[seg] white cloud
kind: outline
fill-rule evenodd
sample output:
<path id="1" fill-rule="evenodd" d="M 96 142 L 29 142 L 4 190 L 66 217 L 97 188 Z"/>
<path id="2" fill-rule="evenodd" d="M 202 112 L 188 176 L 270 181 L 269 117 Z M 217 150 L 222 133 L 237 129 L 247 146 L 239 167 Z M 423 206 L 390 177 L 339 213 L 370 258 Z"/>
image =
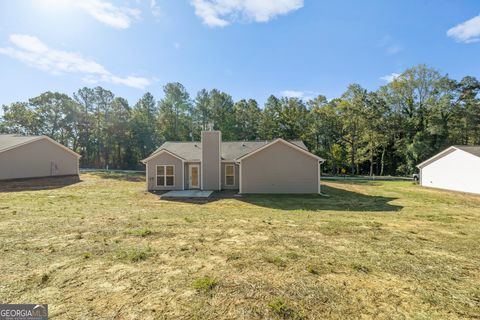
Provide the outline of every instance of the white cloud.
<path id="1" fill-rule="evenodd" d="M 135 88 L 142 89 L 142 90 L 146 88 L 147 86 L 151 84 L 151 80 L 147 79 L 148 78 L 133 76 L 121 77 L 115 76 L 111 76 L 110 80 L 112 83 L 119 84 L 123 84 L 123 85 Z"/>
<path id="2" fill-rule="evenodd" d="M 452 38 L 460 42 L 471 43 L 480 41 L 480 15 L 477 16 L 460 24 L 452 28 L 447 31 L 447 35 Z"/>
<path id="3" fill-rule="evenodd" d="M 266 22 L 279 15 L 283 15 L 303 7 L 303 0 L 192 0 L 192 4 L 195 8 L 195 14 L 200 17 L 205 24 L 212 27 L 224 27 L 237 20 L 243 20 L 259 22 Z"/>
<path id="4" fill-rule="evenodd" d="M 284 90 L 286 91 L 282 91 L 281 94 L 282 96 L 292 98 L 301 98 L 306 94 L 302 91 L 290 90 Z"/>
<path id="5" fill-rule="evenodd" d="M 143 89 L 151 84 L 151 80 L 141 77 L 132 76 L 120 77 L 109 72 L 105 67 L 91 59 L 85 58 L 78 53 L 51 49 L 39 39 L 33 36 L 20 34 L 13 34 L 8 38 L 15 47 L 0 47 L 0 53 L 23 62 L 32 67 L 57 75 L 70 73 L 82 75 L 82 79 L 87 83 L 106 82 L 125 85 L 134 88 Z"/>
<path id="6" fill-rule="evenodd" d="M 386 35 L 379 41 L 378 46 L 379 47 L 384 49 L 387 54 L 392 55 L 396 54 L 402 51 L 403 51 L 403 47 L 397 43 L 397 42 L 392 36 L 388 35 Z"/>
<path id="7" fill-rule="evenodd" d="M 105 2 L 98 0 L 84 0 L 76 2 L 76 6 L 77 6 L 99 21 L 109 26 L 116 28 L 122 29 L 126 29 L 130 27 L 133 21 L 140 18 L 140 10 L 124 7 L 119 7 L 109 2 Z"/>
<path id="8" fill-rule="evenodd" d="M 392 82 L 393 81 L 399 77 L 401 76 L 401 74 L 395 73 L 391 73 L 391 74 L 380 77 L 380 79 L 388 83 Z"/>
<path id="9" fill-rule="evenodd" d="M 154 16 L 158 18 L 162 16 L 162 14 L 163 14 L 161 9 L 159 5 L 158 7 L 156 0 L 151 0 L 150 3 L 150 8 L 153 16 Z"/>
<path id="10" fill-rule="evenodd" d="M 403 49 L 402 47 L 396 44 L 391 44 L 393 45 L 388 46 L 385 48 L 387 53 L 391 55 L 393 55 L 402 51 Z"/>
<path id="11" fill-rule="evenodd" d="M 306 101 L 313 99 L 314 99 L 314 92 L 310 91 L 305 91 L 289 90 L 285 90 L 280 93 L 282 97 L 293 98 L 297 98 Z"/>

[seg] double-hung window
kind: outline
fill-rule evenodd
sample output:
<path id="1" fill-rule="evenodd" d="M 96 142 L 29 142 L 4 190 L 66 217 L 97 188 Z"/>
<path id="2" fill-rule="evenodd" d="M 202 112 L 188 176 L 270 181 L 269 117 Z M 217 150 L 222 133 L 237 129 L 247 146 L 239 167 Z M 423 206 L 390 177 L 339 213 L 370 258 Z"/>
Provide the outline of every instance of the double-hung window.
<path id="1" fill-rule="evenodd" d="M 235 184 L 235 166 L 233 165 L 226 165 L 225 168 L 225 185 L 228 186 L 234 186 Z"/>
<path id="2" fill-rule="evenodd" d="M 175 179 L 174 174 L 174 166 L 172 165 L 157 165 L 156 170 L 157 170 L 156 175 L 156 180 L 157 186 L 174 186 L 175 181 L 173 180 Z"/>

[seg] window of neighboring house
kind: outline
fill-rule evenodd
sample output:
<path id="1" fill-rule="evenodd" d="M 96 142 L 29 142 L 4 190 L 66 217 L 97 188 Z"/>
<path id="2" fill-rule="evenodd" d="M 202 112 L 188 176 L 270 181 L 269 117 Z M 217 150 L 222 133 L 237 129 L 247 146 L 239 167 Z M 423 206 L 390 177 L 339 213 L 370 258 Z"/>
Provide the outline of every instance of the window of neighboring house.
<path id="1" fill-rule="evenodd" d="M 226 165 L 225 168 L 225 185 L 227 186 L 231 186 L 235 185 L 235 169 L 234 165 Z"/>
<path id="2" fill-rule="evenodd" d="M 157 165 L 156 180 L 157 186 L 174 186 L 174 166 L 172 165 Z"/>

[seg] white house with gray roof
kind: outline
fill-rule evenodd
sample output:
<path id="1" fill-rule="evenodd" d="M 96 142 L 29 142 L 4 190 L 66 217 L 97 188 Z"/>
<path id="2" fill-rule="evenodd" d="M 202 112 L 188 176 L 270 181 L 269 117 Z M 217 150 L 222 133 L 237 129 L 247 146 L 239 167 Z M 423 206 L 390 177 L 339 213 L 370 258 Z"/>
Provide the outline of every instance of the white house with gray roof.
<path id="1" fill-rule="evenodd" d="M 12 134 L 8 135 L 0 135 L 0 180 L 20 179 L 46 177 L 79 175 L 79 161 L 80 155 L 68 148 L 46 136 L 26 136 Z"/>
<path id="2" fill-rule="evenodd" d="M 146 166 L 147 189 L 151 191 L 156 190 L 186 190 L 193 189 L 214 191 L 230 189 L 237 190 L 241 193 L 320 193 L 320 165 L 325 161 L 310 152 L 302 141 L 288 141 L 281 139 L 270 141 L 245 141 L 223 142 L 220 131 L 202 131 L 200 142 L 166 142 L 148 157 L 142 161 Z"/>
<path id="3" fill-rule="evenodd" d="M 452 146 L 423 162 L 417 166 L 420 170 L 420 183 L 422 186 L 449 190 L 472 193 L 480 194 L 480 146 Z"/>

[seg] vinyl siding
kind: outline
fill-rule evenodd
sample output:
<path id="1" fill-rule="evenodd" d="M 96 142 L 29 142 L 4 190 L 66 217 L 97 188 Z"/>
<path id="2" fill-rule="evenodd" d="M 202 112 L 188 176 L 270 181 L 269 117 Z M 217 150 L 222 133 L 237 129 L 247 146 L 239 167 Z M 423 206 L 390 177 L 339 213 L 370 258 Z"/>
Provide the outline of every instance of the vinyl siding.
<path id="1" fill-rule="evenodd" d="M 201 174 L 203 178 L 201 188 L 204 190 L 220 190 L 221 188 L 220 174 L 221 168 L 220 156 L 221 152 L 221 133 L 218 131 L 202 131 L 202 163 Z"/>
<path id="2" fill-rule="evenodd" d="M 443 189 L 480 194 L 480 158 L 464 151 L 460 150 L 456 150 L 428 164 L 421 169 L 420 177 L 422 186 Z"/>
<path id="3" fill-rule="evenodd" d="M 283 143 L 277 142 L 241 161 L 241 193 L 318 193 L 319 189 L 319 180 L 318 175 L 319 165 L 318 160 L 290 147 Z"/>
<path id="4" fill-rule="evenodd" d="M 147 182 L 148 190 L 183 190 L 184 177 L 183 174 L 183 161 L 167 153 L 163 153 L 148 161 L 146 165 L 147 169 Z M 174 186 L 156 186 L 156 165 L 174 165 Z"/>
<path id="5" fill-rule="evenodd" d="M 55 176 L 78 175 L 79 164 L 78 157 L 52 142 L 45 139 L 41 139 L 4 152 L 0 153 L 0 180 L 44 177 Z"/>

